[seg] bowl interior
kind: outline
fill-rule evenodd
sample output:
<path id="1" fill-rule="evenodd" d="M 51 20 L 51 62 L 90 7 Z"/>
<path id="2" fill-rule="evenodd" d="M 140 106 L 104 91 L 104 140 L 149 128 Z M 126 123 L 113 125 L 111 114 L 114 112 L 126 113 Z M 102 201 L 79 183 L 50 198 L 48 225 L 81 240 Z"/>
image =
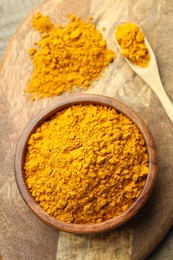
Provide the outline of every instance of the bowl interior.
<path id="1" fill-rule="evenodd" d="M 43 110 L 33 118 L 31 122 L 27 126 L 23 132 L 21 136 L 16 149 L 15 158 L 15 176 L 18 188 L 24 200 L 30 209 L 43 221 L 49 225 L 57 229 L 64 231 L 75 233 L 96 233 L 106 231 L 119 226 L 124 223 L 135 215 L 140 209 L 144 204 L 148 198 L 153 188 L 156 179 L 157 171 L 157 153 L 153 137 L 144 121 L 131 109 L 122 103 L 114 99 L 102 96 L 96 95 L 79 95 L 64 99 L 59 101 L 54 105 Z M 75 104 L 86 104 L 105 105 L 114 108 L 118 111 L 122 113 L 126 116 L 132 121 L 136 124 L 142 134 L 146 144 L 147 150 L 149 157 L 149 173 L 147 177 L 146 182 L 143 189 L 141 193 L 132 206 L 129 207 L 125 212 L 118 216 L 109 220 L 96 224 L 84 224 L 80 225 L 76 224 L 62 222 L 54 218 L 49 215 L 35 202 L 30 193 L 25 182 L 24 174 L 23 169 L 24 165 L 24 161 L 28 140 L 32 133 L 36 130 L 39 125 L 47 119 L 61 110 Z"/>

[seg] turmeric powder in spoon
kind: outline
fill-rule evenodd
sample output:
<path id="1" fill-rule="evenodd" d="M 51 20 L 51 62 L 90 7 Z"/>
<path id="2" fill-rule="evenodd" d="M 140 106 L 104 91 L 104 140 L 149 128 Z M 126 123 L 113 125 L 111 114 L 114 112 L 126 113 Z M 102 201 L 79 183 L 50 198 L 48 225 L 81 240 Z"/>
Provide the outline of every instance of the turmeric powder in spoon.
<path id="1" fill-rule="evenodd" d="M 144 68 L 148 66 L 150 61 L 150 57 L 149 52 L 145 44 L 144 35 L 143 33 L 137 25 L 133 23 L 127 23 L 117 26 L 115 35 L 117 43 L 120 45 L 121 49 L 123 55 L 127 58 L 133 63 L 139 66 Z"/>

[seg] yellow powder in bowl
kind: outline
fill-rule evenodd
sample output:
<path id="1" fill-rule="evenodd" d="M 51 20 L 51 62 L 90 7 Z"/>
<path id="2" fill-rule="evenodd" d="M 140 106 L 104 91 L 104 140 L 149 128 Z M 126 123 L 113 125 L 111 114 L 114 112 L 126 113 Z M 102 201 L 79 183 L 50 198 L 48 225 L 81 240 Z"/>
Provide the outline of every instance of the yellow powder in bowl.
<path id="1" fill-rule="evenodd" d="M 106 106 L 88 104 L 84 105 L 80 104 L 69 107 L 59 112 L 54 116 L 42 123 L 30 137 L 27 147 L 25 158 L 24 170 L 26 182 L 29 190 L 36 202 L 50 215 L 64 222 L 80 224 L 99 223 L 117 216 L 127 210 L 139 196 L 145 184 L 148 171 L 148 155 L 144 140 L 136 125 L 128 118 L 114 109 Z"/>

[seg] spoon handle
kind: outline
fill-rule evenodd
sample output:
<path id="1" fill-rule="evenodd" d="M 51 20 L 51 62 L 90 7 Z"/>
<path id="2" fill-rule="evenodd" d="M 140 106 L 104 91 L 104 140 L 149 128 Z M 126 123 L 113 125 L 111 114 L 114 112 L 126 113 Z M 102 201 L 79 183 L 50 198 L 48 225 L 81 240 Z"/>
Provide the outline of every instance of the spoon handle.
<path id="1" fill-rule="evenodd" d="M 147 78 L 147 76 L 143 77 L 143 80 L 149 85 L 160 101 L 168 116 L 172 123 L 173 123 L 173 104 L 172 102 L 165 91 L 165 90 L 162 83 L 158 72 L 158 68 L 156 68 L 157 72 L 158 73 L 154 73 L 153 76 L 150 73 Z"/>
<path id="2" fill-rule="evenodd" d="M 158 97 L 166 112 L 168 116 L 172 123 L 173 123 L 173 104 L 172 102 L 166 93 L 163 87 L 163 85 L 162 85 L 156 90 L 158 91 L 154 91 L 157 96 Z"/>
<path id="3" fill-rule="evenodd" d="M 168 116 L 172 123 L 173 123 L 173 104 L 172 102 L 165 91 L 161 80 L 159 71 L 156 59 L 154 53 L 148 43 L 147 44 L 147 45 L 150 51 L 151 57 L 151 61 L 149 67 L 150 68 L 142 69 L 138 67 L 133 65 L 132 64 L 132 63 L 127 60 L 127 61 L 132 69 L 147 83 L 156 95 L 160 101 Z"/>

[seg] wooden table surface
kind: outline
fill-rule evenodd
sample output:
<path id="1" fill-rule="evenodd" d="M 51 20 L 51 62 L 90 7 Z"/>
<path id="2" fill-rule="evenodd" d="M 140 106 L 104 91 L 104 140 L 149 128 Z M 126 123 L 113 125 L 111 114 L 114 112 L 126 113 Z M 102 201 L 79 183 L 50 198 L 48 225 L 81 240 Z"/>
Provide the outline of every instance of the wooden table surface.
<path id="1" fill-rule="evenodd" d="M 0 20 L 0 57 L 2 57 L 4 51 L 11 37 L 20 23 L 21 23 L 24 18 L 29 12 L 31 10 L 40 3 L 43 1 L 41 0 L 8 0 L 10 1 L 5 0 L 1 0 L 0 3 L 0 15 L 1 13 Z M 149 260 L 157 259 L 159 260 L 163 259 L 169 260 L 173 259 L 173 229 L 171 229 L 156 250 L 152 253 L 148 259 Z M 169 11 L 164 5 L 164 1 L 158 1 L 158 9 L 163 8 L 165 8 L 163 15 L 167 15 L 167 11 L 168 13 L 168 19 L 173 19 L 173 4 L 171 5 L 172 9 L 169 8 Z M 0 243 L 0 260 L 1 258 L 1 241 Z M 7 259 L 2 259 L 5 260 Z"/>

